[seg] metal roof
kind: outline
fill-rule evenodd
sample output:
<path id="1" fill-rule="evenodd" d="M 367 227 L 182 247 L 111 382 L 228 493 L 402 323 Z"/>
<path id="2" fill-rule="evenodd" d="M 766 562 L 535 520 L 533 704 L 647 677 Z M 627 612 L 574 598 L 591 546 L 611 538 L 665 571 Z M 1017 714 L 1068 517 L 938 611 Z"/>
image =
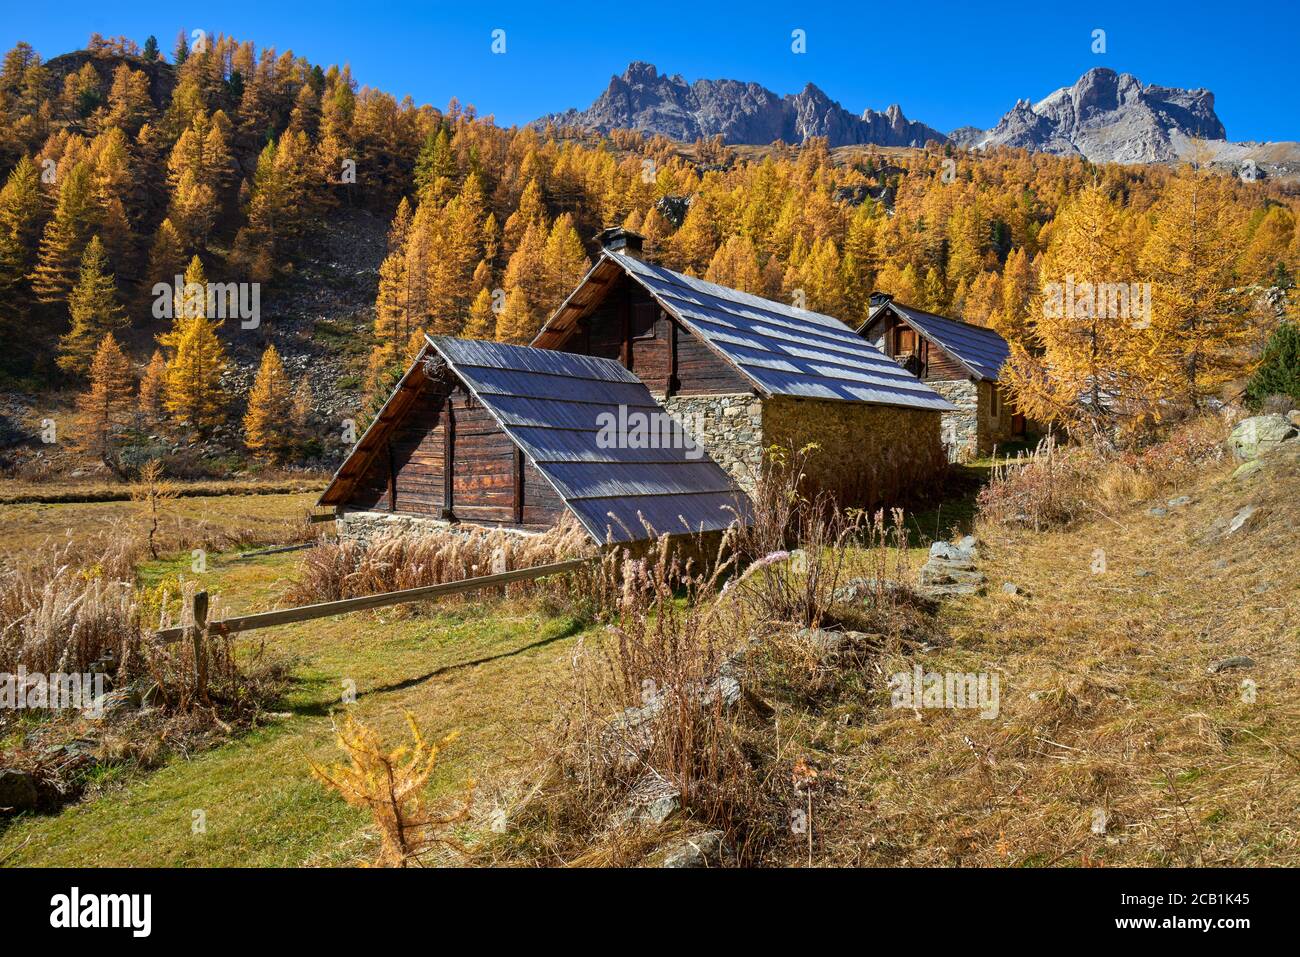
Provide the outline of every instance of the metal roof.
<path id="1" fill-rule="evenodd" d="M 748 515 L 749 503 L 728 475 L 693 443 L 675 420 L 656 402 L 642 382 L 614 360 L 490 342 L 441 336 L 426 338 L 431 347 L 521 449 L 591 535 L 600 543 L 634 541 L 649 537 L 642 520 L 659 533 L 714 531 L 727 527 L 736 516 L 728 506 Z"/>
<path id="2" fill-rule="evenodd" d="M 871 313 L 871 317 L 862 329 L 877 317 L 882 309 L 892 309 L 896 314 L 958 361 L 977 379 L 998 380 L 1001 369 L 1009 357 L 1009 346 L 1003 337 L 993 330 L 906 306 L 891 300 L 883 304 Z"/>
<path id="3" fill-rule="evenodd" d="M 797 308 L 692 277 L 625 255 L 606 252 L 533 341 L 544 348 L 558 346 L 567 330 L 578 317 L 599 302 L 619 268 L 647 290 L 667 312 L 737 369 L 761 394 L 849 401 L 945 411 L 956 408 L 834 317 Z"/>

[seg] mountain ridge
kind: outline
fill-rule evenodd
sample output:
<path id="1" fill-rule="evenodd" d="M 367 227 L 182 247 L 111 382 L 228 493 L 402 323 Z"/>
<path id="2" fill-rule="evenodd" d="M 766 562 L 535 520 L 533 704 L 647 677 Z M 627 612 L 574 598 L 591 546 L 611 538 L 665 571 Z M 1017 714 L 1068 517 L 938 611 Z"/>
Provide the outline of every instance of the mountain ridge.
<path id="1" fill-rule="evenodd" d="M 1223 167 L 1255 163 L 1262 175 L 1300 175 L 1300 143 L 1236 143 L 1228 140 L 1226 128 L 1216 113 L 1214 93 L 1204 88 L 1186 89 L 1145 83 L 1134 75 L 1100 67 L 1086 71 L 1075 83 L 1057 89 L 1038 101 L 1019 99 L 991 129 L 965 125 L 945 134 L 920 120 L 909 120 L 897 103 L 879 112 L 869 107 L 856 115 L 809 81 L 799 93 L 780 95 L 753 81 L 697 79 L 689 84 L 680 74 L 661 74 L 653 64 L 635 60 L 584 110 L 573 108 L 544 116 L 530 124 L 539 128 L 551 124 L 602 133 L 629 128 L 685 142 L 719 135 L 730 145 L 765 145 L 778 140 L 798 144 L 813 136 L 825 137 L 832 148 L 843 146 L 921 147 L 930 142 L 967 148 L 1010 147 L 1124 164 L 1169 163 L 1206 154 L 1210 162 Z"/>

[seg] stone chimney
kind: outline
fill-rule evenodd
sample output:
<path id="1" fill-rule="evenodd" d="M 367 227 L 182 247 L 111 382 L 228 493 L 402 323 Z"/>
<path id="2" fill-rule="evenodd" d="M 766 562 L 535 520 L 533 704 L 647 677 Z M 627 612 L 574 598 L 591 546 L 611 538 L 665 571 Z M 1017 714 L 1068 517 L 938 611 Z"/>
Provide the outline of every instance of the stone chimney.
<path id="1" fill-rule="evenodd" d="M 892 295 L 888 293 L 878 291 L 871 293 L 870 297 L 869 306 L 872 311 L 879 307 L 892 300 Z"/>
<path id="2" fill-rule="evenodd" d="M 642 235 L 622 227 L 609 227 L 604 229 L 594 237 L 600 244 L 603 250 L 612 253 L 630 256 L 637 259 L 642 259 L 644 239 Z"/>

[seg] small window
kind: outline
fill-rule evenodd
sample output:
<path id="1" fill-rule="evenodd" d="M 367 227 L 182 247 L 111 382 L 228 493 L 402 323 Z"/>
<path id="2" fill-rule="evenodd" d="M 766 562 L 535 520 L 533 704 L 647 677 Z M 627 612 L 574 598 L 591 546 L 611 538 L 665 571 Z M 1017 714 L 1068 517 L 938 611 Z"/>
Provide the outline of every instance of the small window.
<path id="1" fill-rule="evenodd" d="M 638 340 L 652 340 L 656 338 L 656 326 L 660 311 L 657 303 L 634 303 L 631 313 L 632 338 Z"/>

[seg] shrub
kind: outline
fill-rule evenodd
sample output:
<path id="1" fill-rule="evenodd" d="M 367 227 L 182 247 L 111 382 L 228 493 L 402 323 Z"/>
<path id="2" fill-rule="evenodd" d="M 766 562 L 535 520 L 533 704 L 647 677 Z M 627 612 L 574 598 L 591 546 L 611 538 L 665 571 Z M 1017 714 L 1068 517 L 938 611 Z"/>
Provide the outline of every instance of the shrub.
<path id="1" fill-rule="evenodd" d="M 1251 408 L 1258 409 L 1272 396 L 1286 396 L 1290 401 L 1289 408 L 1300 407 L 1300 326 L 1293 322 L 1286 321 L 1281 323 L 1267 342 L 1259 364 L 1246 387 L 1246 399 Z"/>

